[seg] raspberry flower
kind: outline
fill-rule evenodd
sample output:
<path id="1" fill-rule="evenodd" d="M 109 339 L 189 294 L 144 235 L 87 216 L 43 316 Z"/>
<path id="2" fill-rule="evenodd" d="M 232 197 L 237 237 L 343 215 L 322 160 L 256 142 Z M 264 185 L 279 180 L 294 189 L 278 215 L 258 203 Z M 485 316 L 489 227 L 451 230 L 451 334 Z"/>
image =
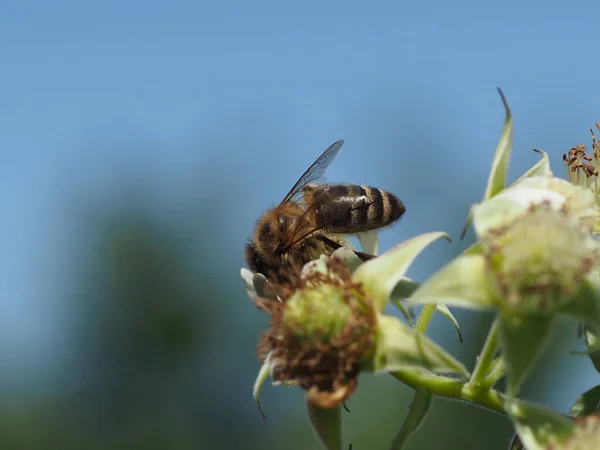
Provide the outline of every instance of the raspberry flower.
<path id="1" fill-rule="evenodd" d="M 359 264 L 355 255 L 347 249 L 339 249 L 331 257 L 323 255 L 319 260 L 309 262 L 302 269 L 295 285 L 275 285 L 262 276 L 242 268 L 242 274 L 248 294 L 256 306 L 270 315 L 270 326 L 260 337 L 257 354 L 263 365 L 255 384 L 254 395 L 257 402 L 260 388 L 269 374 L 275 384 L 298 386 L 306 392 L 307 408 L 314 428 L 328 448 L 339 448 L 339 407 L 356 390 L 360 372 L 392 372 L 402 370 L 412 373 L 452 374 L 466 380 L 469 375 L 464 366 L 431 340 L 393 316 L 383 314 L 392 292 L 414 259 L 427 245 L 445 235 L 441 233 L 428 233 L 412 239 L 365 263 Z"/>
<path id="2" fill-rule="evenodd" d="M 512 148 L 512 122 L 510 111 L 505 103 L 507 114 L 504 130 L 496 151 L 483 201 L 471 208 L 468 223 L 473 222 L 477 240 L 475 245 L 444 267 L 416 289 L 408 300 L 411 304 L 444 304 L 477 309 L 495 309 L 499 314 L 474 373 L 469 387 L 476 390 L 481 388 L 497 347 L 497 333 L 509 376 L 508 391 L 511 396 L 515 395 L 526 374 L 545 343 L 557 315 L 568 316 L 594 330 L 600 329 L 600 286 L 599 282 L 600 254 L 599 243 L 592 235 L 600 218 L 600 212 L 595 184 L 588 180 L 577 185 L 553 176 L 546 155 L 542 151 L 542 160 L 511 185 L 505 188 L 506 170 Z M 587 159 L 571 151 L 568 161 L 582 161 Z M 598 144 L 594 139 L 594 149 L 598 153 Z"/>

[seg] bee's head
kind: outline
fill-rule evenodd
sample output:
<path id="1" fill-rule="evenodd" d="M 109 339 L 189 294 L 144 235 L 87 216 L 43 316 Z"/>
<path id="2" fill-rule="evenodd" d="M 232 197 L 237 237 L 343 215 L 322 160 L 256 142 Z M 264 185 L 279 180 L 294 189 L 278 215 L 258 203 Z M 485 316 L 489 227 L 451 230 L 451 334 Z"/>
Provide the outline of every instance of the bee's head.
<path id="1" fill-rule="evenodd" d="M 299 214 L 294 210 L 282 210 L 280 207 L 266 213 L 257 224 L 255 231 L 254 240 L 258 250 L 262 253 L 264 258 L 271 260 L 270 262 L 274 263 L 285 260 L 293 245 L 296 238 L 296 231 Z"/>

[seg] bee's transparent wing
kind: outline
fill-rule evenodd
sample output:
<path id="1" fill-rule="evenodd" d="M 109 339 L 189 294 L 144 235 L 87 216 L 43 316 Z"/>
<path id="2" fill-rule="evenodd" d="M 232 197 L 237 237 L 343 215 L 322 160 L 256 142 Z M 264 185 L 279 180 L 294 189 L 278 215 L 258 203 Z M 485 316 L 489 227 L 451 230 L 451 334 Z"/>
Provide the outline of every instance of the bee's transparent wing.
<path id="1" fill-rule="evenodd" d="M 287 202 L 291 200 L 299 200 L 302 195 L 302 190 L 305 186 L 314 182 L 323 177 L 328 167 L 338 155 L 340 150 L 344 143 L 344 140 L 338 140 L 326 149 L 308 169 L 304 173 L 284 198 L 281 203 Z"/>

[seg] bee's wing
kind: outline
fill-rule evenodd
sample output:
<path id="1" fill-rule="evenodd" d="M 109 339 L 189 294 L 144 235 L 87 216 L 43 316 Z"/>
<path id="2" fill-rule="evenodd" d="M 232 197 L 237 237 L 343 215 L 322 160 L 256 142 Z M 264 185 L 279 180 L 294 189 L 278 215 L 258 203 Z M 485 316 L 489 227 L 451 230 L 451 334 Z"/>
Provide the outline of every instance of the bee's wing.
<path id="1" fill-rule="evenodd" d="M 323 176 L 331 162 L 335 159 L 344 143 L 344 140 L 338 140 L 326 149 L 308 169 L 304 173 L 284 198 L 281 203 L 287 202 L 302 194 L 302 188 L 311 183 L 317 180 Z"/>

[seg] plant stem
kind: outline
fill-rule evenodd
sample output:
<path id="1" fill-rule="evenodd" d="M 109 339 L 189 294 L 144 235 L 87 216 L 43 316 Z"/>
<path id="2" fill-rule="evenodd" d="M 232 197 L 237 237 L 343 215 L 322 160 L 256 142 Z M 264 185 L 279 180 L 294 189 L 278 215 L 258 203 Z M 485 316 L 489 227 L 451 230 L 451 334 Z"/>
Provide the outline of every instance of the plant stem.
<path id="1" fill-rule="evenodd" d="M 409 437 L 417 428 L 425 418 L 427 414 L 433 398 L 432 392 L 426 386 L 416 386 L 414 394 L 407 415 L 402 424 L 391 446 L 391 450 L 399 450 L 405 444 Z M 416 332 L 421 334 L 425 334 L 426 330 L 436 308 L 435 305 L 425 305 L 421 311 L 414 327 Z"/>
<path id="2" fill-rule="evenodd" d="M 503 362 L 495 364 L 494 371 L 490 373 L 491 366 L 498 343 L 498 331 L 497 320 L 495 320 L 490 329 L 483 348 L 470 381 L 466 384 L 462 381 L 425 373 L 402 371 L 393 372 L 391 375 L 416 390 L 414 400 L 418 400 L 418 391 L 425 389 L 436 395 L 465 401 L 482 406 L 493 411 L 506 415 L 503 403 L 503 395 L 485 385 L 493 380 L 493 376 L 501 377 L 504 371 Z M 436 309 L 435 304 L 428 304 L 423 307 L 415 325 L 415 331 L 421 333 L 425 332 Z M 400 437 L 407 425 L 405 421 L 396 438 Z M 489 373 L 490 379 L 485 380 Z"/>
<path id="3" fill-rule="evenodd" d="M 503 404 L 503 395 L 492 389 L 489 389 L 476 391 L 465 389 L 466 385 L 462 381 L 419 372 L 397 371 L 390 374 L 402 382 L 415 389 L 420 388 L 425 388 L 429 390 L 434 394 L 440 396 L 469 402 L 502 414 L 506 414 Z"/>
<path id="4" fill-rule="evenodd" d="M 429 324 L 436 309 L 436 304 L 425 304 L 422 309 L 415 325 L 415 331 L 424 334 Z"/>
<path id="5" fill-rule="evenodd" d="M 430 390 L 423 388 L 417 388 L 412 402 L 410 405 L 407 415 L 401 427 L 393 441 L 390 450 L 400 450 L 407 441 L 410 435 L 415 432 L 426 416 L 432 402 L 433 396 Z"/>
<path id="6" fill-rule="evenodd" d="M 506 372 L 505 367 L 505 363 L 504 359 L 501 355 L 498 359 L 493 362 L 491 367 L 489 373 L 483 383 L 484 388 L 491 388 L 504 376 Z"/>
<path id="7" fill-rule="evenodd" d="M 306 402 L 309 419 L 314 431 L 328 450 L 342 450 L 341 415 L 340 406 L 334 408 L 324 409 L 309 401 Z"/>
<path id="8" fill-rule="evenodd" d="M 481 353 L 477 360 L 476 366 L 470 380 L 465 387 L 465 389 L 470 390 L 477 391 L 485 388 L 485 379 L 489 373 L 494 356 L 497 349 L 498 339 L 498 320 L 495 319 L 489 331 Z"/>

